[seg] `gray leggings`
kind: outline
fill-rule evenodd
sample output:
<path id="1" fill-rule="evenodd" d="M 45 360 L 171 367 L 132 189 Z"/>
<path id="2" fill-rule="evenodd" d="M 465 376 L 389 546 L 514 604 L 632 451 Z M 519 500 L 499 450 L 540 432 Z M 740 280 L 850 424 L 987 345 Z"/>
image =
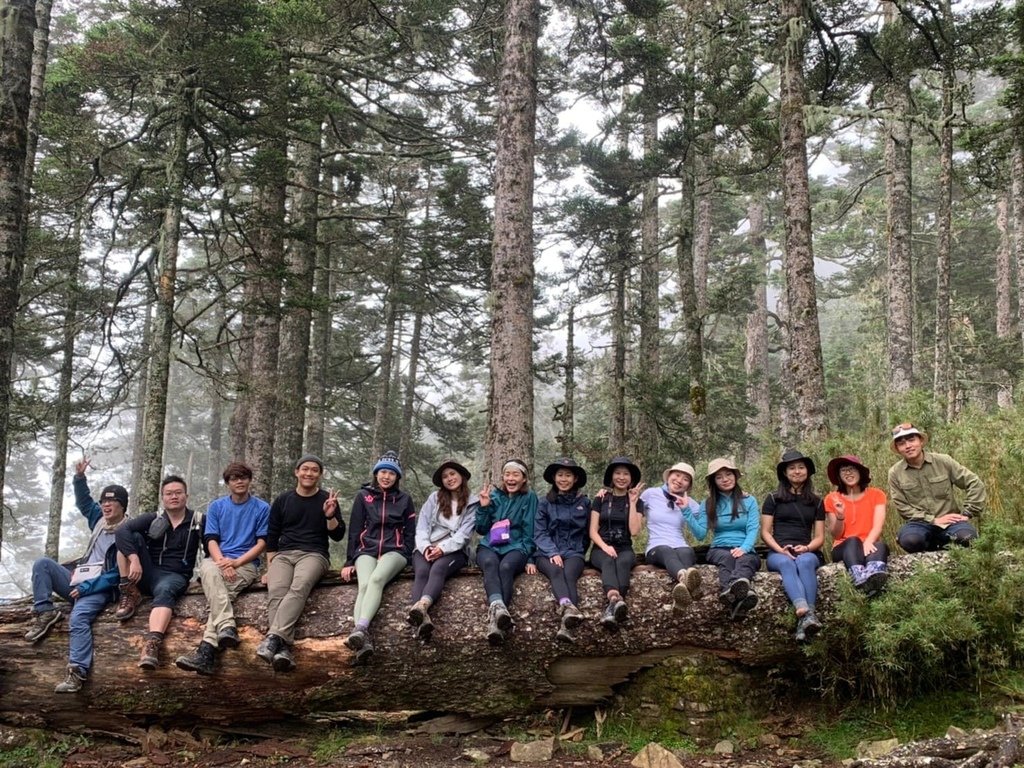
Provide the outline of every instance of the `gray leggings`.
<path id="1" fill-rule="evenodd" d="M 372 620 L 380 607 L 385 586 L 406 567 L 407 559 L 399 552 L 386 552 L 379 559 L 369 555 L 360 555 L 355 562 L 358 584 L 358 591 L 354 609 L 354 620 Z"/>

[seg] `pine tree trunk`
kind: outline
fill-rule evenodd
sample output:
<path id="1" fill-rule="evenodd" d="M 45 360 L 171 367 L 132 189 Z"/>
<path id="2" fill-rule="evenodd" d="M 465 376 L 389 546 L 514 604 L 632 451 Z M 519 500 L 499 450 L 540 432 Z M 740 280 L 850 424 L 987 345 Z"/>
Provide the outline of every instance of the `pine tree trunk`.
<path id="1" fill-rule="evenodd" d="M 758 201 L 750 200 L 748 204 L 748 218 L 749 228 L 747 237 L 750 248 L 750 256 L 757 278 L 753 291 L 754 309 L 747 318 L 746 333 L 746 346 L 744 363 L 747 382 L 746 388 L 747 400 L 751 410 L 747 418 L 747 433 L 752 443 L 769 432 L 771 424 L 770 384 L 768 370 L 768 341 L 767 326 L 768 318 L 767 295 L 767 251 L 764 230 L 764 205 Z"/>
<path id="2" fill-rule="evenodd" d="M 637 381 L 640 382 L 637 405 L 636 458 L 641 466 L 650 466 L 659 454 L 659 437 L 655 415 L 655 399 L 652 395 L 660 380 L 659 288 L 660 265 L 659 192 L 659 178 L 653 170 L 651 176 L 644 182 L 641 213 L 641 254 L 639 296 L 639 351 L 635 364 Z M 650 114 L 645 117 L 643 137 L 645 158 L 654 158 L 658 148 L 658 129 L 656 115 Z M 652 25 L 648 24 L 649 33 L 653 34 Z"/>
<path id="3" fill-rule="evenodd" d="M 804 4 L 799 0 L 780 0 L 785 39 L 781 64 L 780 122 L 785 230 L 785 245 L 783 256 L 789 317 L 791 346 L 789 362 L 796 401 L 800 440 L 810 443 L 827 435 L 827 418 L 821 343 L 818 317 L 811 226 L 811 214 L 803 108 L 805 103 L 804 65 L 805 33 Z"/>
<path id="4" fill-rule="evenodd" d="M 242 309 L 235 366 L 235 401 L 229 422 L 229 449 L 233 458 L 242 461 L 248 461 L 247 450 L 247 439 L 250 410 L 253 350 L 253 339 L 255 331 L 256 298 L 257 284 L 256 280 L 246 279 L 242 289 Z"/>
<path id="5" fill-rule="evenodd" d="M 44 552 L 45 557 L 58 560 L 62 516 L 67 468 L 67 457 L 72 403 L 75 354 L 75 340 L 79 330 L 78 325 L 79 275 L 81 251 L 81 213 L 76 217 L 71 241 L 69 245 L 68 281 L 64 286 L 64 318 L 62 330 L 62 356 L 58 382 L 58 389 L 53 418 L 54 426 L 54 457 L 52 465 L 47 529 Z"/>
<path id="6" fill-rule="evenodd" d="M 286 267 L 283 297 L 284 312 L 281 322 L 281 339 L 278 364 L 278 385 L 275 430 L 275 488 L 287 488 L 293 480 L 292 467 L 303 451 L 312 313 L 310 297 L 313 289 L 318 231 L 318 212 L 320 173 L 320 130 L 318 125 L 314 141 L 299 141 L 295 151 L 300 186 L 294 200 L 295 220 L 292 230 L 296 234 L 286 255 Z"/>
<path id="7" fill-rule="evenodd" d="M 226 358 L 225 347 L 228 331 L 223 301 L 218 301 L 213 309 L 214 317 L 214 326 L 217 330 L 216 337 L 208 355 L 213 381 L 209 388 L 210 408 L 210 419 L 208 437 L 209 447 L 206 477 L 208 498 L 216 498 L 220 488 L 221 474 L 225 464 L 223 453 L 224 401 L 219 383 L 224 379 Z"/>
<path id="8" fill-rule="evenodd" d="M 575 312 L 576 306 L 574 302 L 569 306 L 567 319 L 566 334 L 566 351 L 564 377 L 564 401 L 559 418 L 562 424 L 561 434 L 558 440 L 561 446 L 562 452 L 565 456 L 573 456 L 575 449 L 574 422 L 574 404 L 576 384 L 575 380 L 576 366 L 576 352 L 574 344 L 575 330 Z"/>
<path id="9" fill-rule="evenodd" d="M 1024 129 L 1018 128 L 1015 133 L 1011 157 L 1012 214 L 1011 221 L 1013 252 L 1015 257 L 1018 292 L 1017 319 L 1019 332 L 1024 345 L 1024 289 L 1024 220 Z"/>
<path id="10" fill-rule="evenodd" d="M 611 408 L 612 412 L 608 445 L 608 452 L 612 455 L 620 455 L 627 452 L 626 445 L 626 351 L 627 345 L 626 312 L 626 290 L 630 259 L 627 240 L 631 233 L 620 231 L 617 235 L 617 243 L 612 278 L 612 308 L 611 327 L 612 337 Z"/>
<path id="11" fill-rule="evenodd" d="M 952 42 L 954 33 L 952 12 L 949 0 L 944 0 L 942 12 L 944 20 L 944 39 L 951 42 L 945 47 L 942 65 L 942 77 L 939 194 L 937 217 L 938 240 L 936 262 L 936 315 L 933 396 L 936 402 L 945 406 L 947 420 L 952 420 L 955 382 L 952 374 L 950 338 L 950 311 L 951 307 L 950 276 L 952 241 L 953 144 L 953 100 L 955 84 L 955 65 Z"/>
<path id="12" fill-rule="evenodd" d="M 331 275 L 331 246 L 326 244 L 318 248 L 316 272 L 314 276 L 314 309 L 307 393 L 309 402 L 307 413 L 305 450 L 322 457 L 324 453 L 326 424 L 326 409 L 328 385 L 328 369 L 332 327 L 331 298 L 333 294 Z"/>
<path id="13" fill-rule="evenodd" d="M 396 248 L 393 254 L 390 275 L 390 287 L 385 298 L 384 339 L 380 353 L 380 361 L 377 377 L 377 394 L 375 399 L 374 420 L 372 429 L 369 461 L 374 464 L 384 452 L 386 443 L 392 393 L 392 367 L 394 359 L 396 340 L 396 330 L 399 314 L 396 305 L 398 291 L 396 285 L 400 249 Z"/>
<path id="14" fill-rule="evenodd" d="M 149 361 L 147 356 L 141 363 L 135 380 L 135 401 L 132 409 L 134 414 L 131 473 L 129 485 L 131 489 L 141 488 L 141 484 L 145 439 L 146 405 L 149 376 Z M 155 303 L 153 294 L 147 291 L 146 303 L 143 308 L 144 313 L 141 348 L 148 351 L 152 346 L 153 326 L 152 321 Z M 139 499 L 137 493 L 130 493 L 128 514 L 133 516 L 139 513 Z"/>
<path id="15" fill-rule="evenodd" d="M 28 194 L 25 184 L 28 158 L 28 117 L 30 109 L 30 85 L 33 62 L 33 38 L 36 23 L 33 3 L 26 0 L 9 0 L 0 7 L 0 129 L 0 510 L 4 510 L 3 495 L 6 460 L 9 450 L 9 424 L 13 394 L 12 369 L 15 330 L 25 258 Z M 0 547 L 3 542 L 3 520 L 0 514 Z"/>
<path id="16" fill-rule="evenodd" d="M 997 200 L 996 217 L 996 227 L 999 233 L 999 244 L 996 255 L 995 281 L 996 295 L 996 335 L 1000 341 L 1008 343 L 1014 333 L 1012 314 L 1012 266 L 1011 239 L 1009 229 L 1009 202 L 1005 194 Z M 1002 409 L 1011 408 L 1013 404 L 1013 378 L 1010 370 L 1001 370 L 998 375 L 997 405 Z"/>
<path id="17" fill-rule="evenodd" d="M 697 301 L 697 312 L 702 317 L 708 316 L 708 272 L 712 240 L 712 200 L 714 188 L 714 181 L 708 170 L 710 160 L 703 150 L 697 155 L 695 167 L 696 171 L 695 192 L 696 197 L 693 256 L 694 268 L 694 282 Z M 713 142 L 713 137 L 704 135 L 699 146 L 710 146 Z"/>
<path id="18" fill-rule="evenodd" d="M 36 0 L 35 7 L 36 27 L 33 38 L 32 69 L 30 90 L 31 94 L 28 117 L 28 131 L 25 176 L 26 195 L 31 194 L 39 135 L 39 124 L 45 101 L 45 81 L 48 62 L 48 53 L 50 38 L 50 24 L 52 8 L 52 0 Z"/>
<path id="19" fill-rule="evenodd" d="M 402 460 L 407 466 L 414 462 L 413 447 L 416 435 L 415 407 L 423 320 L 424 313 L 422 307 L 417 307 L 414 317 L 412 334 L 410 340 L 410 347 L 403 406 L 399 450 L 399 454 Z"/>
<path id="20" fill-rule="evenodd" d="M 188 154 L 188 141 L 192 128 L 191 105 L 187 100 L 192 97 L 190 82 L 182 80 L 175 95 L 177 112 L 172 145 L 166 164 L 167 171 L 166 202 L 161 226 L 157 260 L 158 266 L 157 294 L 148 364 L 144 426 L 143 460 L 139 487 L 133 488 L 142 512 L 158 509 L 159 487 L 163 470 L 163 454 L 171 361 L 178 256 L 184 191 Z"/>
<path id="21" fill-rule="evenodd" d="M 537 87 L 536 76 L 540 7 L 539 0 L 508 0 L 505 15 L 505 36 L 498 91 L 497 143 L 495 161 L 494 222 L 490 299 L 491 311 L 491 389 L 486 446 L 486 460 L 492 482 L 499 477 L 501 464 L 510 457 L 518 457 L 533 466 L 533 292 L 534 288 L 533 217 L 535 132 Z"/>

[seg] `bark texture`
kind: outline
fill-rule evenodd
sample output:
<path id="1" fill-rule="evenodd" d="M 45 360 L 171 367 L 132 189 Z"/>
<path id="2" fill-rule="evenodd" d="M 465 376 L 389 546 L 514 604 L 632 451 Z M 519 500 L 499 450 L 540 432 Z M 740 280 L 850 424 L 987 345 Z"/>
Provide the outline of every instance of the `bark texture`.
<path id="1" fill-rule="evenodd" d="M 805 90 L 804 73 L 806 22 L 804 16 L 805 6 L 801 0 L 781 0 L 781 15 L 784 28 L 784 41 L 781 64 L 780 121 L 785 229 L 785 246 L 783 256 L 790 329 L 790 349 L 789 364 L 794 395 L 796 399 L 799 438 L 808 443 L 823 438 L 827 432 L 826 403 L 812 242 L 810 199 L 804 117 Z"/>
<path id="2" fill-rule="evenodd" d="M 579 583 L 585 621 L 571 646 L 554 639 L 560 622 L 547 580 L 541 575 L 518 577 L 512 611 L 516 623 L 507 645 L 493 649 L 486 641 L 487 610 L 479 572 L 469 570 L 449 581 L 440 603 L 431 612 L 436 628 L 431 642 L 423 645 L 404 621 L 412 581 L 403 575 L 386 589 L 383 604 L 370 630 L 376 651 L 368 665 L 355 667 L 343 640 L 351 629 L 356 586 L 328 580 L 314 591 L 299 622 L 294 650 L 298 666 L 294 673 L 275 673 L 253 653 L 266 629 L 266 592 L 246 591 L 235 603 L 242 646 L 219 655 L 216 675 L 207 678 L 176 669 L 173 659 L 197 647 L 205 624 L 206 602 L 198 588 L 180 602 L 155 672 L 145 673 L 136 666 L 146 627 L 147 601 L 133 620 L 118 625 L 110 607 L 95 624 L 96 661 L 90 681 L 78 696 L 53 695 L 53 685 L 63 678 L 67 649 L 67 621 L 60 623 L 47 639 L 33 646 L 21 640 L 31 616 L 28 603 L 0 608 L 0 634 L 5 652 L 0 661 L 0 722 L 44 727 L 79 726 L 122 730 L 134 724 L 165 722 L 177 726 L 251 724 L 288 718 L 325 716 L 347 710 L 430 711 L 510 715 L 554 707 L 594 705 L 609 699 L 613 687 L 629 680 L 633 674 L 667 657 L 709 652 L 741 665 L 767 668 L 790 662 L 800 654 L 793 639 L 792 614 L 777 575 L 763 571 L 754 578 L 761 601 L 744 622 L 731 622 L 717 598 L 717 575 L 713 566 L 700 566 L 705 595 L 680 616 L 671 611 L 671 581 L 663 570 L 641 565 L 634 572 L 629 598 L 630 620 L 617 632 L 608 632 L 598 624 L 604 601 L 598 572 L 587 569 Z M 838 582 L 847 578 L 841 564 L 819 570 L 819 613 L 826 625 L 836 605 Z M 901 557 L 891 561 L 893 579 L 908 578 L 921 557 Z"/>
<path id="3" fill-rule="evenodd" d="M 766 434 L 771 427 L 771 409 L 770 384 L 768 370 L 768 339 L 767 326 L 768 316 L 767 293 L 767 252 L 764 230 L 764 207 L 762 203 L 753 200 L 748 203 L 749 232 L 747 237 L 750 249 L 750 258 L 756 269 L 757 279 L 753 292 L 754 311 L 748 316 L 746 330 L 745 371 L 747 379 L 746 395 L 751 409 L 747 417 L 747 434 L 753 438 Z"/>
<path id="4" fill-rule="evenodd" d="M 1009 228 L 1009 202 L 1004 194 L 997 202 L 996 211 L 996 227 L 999 233 L 999 244 L 996 254 L 995 285 L 996 291 L 996 335 L 999 340 L 1009 342 L 1015 333 L 1012 316 L 1012 264 L 1011 239 Z M 1013 376 L 1009 370 L 1002 370 L 999 375 L 997 401 L 999 408 L 1010 408 L 1013 404 Z"/>
<path id="5" fill-rule="evenodd" d="M 941 105 L 939 195 L 937 218 L 938 237 L 936 263 L 936 317 L 933 392 L 936 402 L 946 404 L 946 418 L 952 420 L 955 399 L 950 340 L 950 318 L 951 306 L 950 273 L 952 246 L 953 147 L 953 100 L 955 84 L 955 67 L 953 46 L 953 18 L 949 0 L 943 2 L 944 38 L 949 43 L 945 48 L 942 65 L 942 92 Z"/>
<path id="6" fill-rule="evenodd" d="M 532 356 L 534 271 L 533 256 L 533 219 L 537 45 L 540 21 L 538 0 L 510 0 L 506 7 L 504 45 L 499 84 L 491 286 L 491 390 L 485 458 L 493 481 L 500 477 L 500 466 L 508 457 L 517 456 L 533 465 L 533 365 Z"/>

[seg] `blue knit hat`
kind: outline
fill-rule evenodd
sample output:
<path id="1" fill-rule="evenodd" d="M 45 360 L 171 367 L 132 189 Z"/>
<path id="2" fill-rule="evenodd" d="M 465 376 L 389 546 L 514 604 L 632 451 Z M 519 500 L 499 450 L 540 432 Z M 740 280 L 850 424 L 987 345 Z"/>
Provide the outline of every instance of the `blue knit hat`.
<path id="1" fill-rule="evenodd" d="M 388 469 L 396 473 L 400 479 L 402 476 L 402 470 L 400 461 L 397 453 L 393 451 L 388 451 L 382 455 L 373 468 L 372 475 L 375 476 L 381 469 Z"/>

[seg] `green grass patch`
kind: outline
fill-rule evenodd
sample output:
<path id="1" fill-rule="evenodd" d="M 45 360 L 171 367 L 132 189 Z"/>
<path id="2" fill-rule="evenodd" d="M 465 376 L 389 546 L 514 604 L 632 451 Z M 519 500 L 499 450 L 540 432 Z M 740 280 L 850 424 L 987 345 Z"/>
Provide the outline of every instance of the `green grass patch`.
<path id="1" fill-rule="evenodd" d="M 318 762 L 329 763 L 344 754 L 351 745 L 358 742 L 369 743 L 379 738 L 379 733 L 374 734 L 358 733 L 346 728 L 336 728 L 330 729 L 324 737 L 312 745 L 311 754 Z"/>
<path id="2" fill-rule="evenodd" d="M 53 734 L 39 732 L 38 736 L 32 739 L 32 743 L 4 748 L 0 748 L 0 768 L 61 768 L 67 755 L 73 750 L 88 743 L 84 737 L 62 737 L 54 740 Z"/>

